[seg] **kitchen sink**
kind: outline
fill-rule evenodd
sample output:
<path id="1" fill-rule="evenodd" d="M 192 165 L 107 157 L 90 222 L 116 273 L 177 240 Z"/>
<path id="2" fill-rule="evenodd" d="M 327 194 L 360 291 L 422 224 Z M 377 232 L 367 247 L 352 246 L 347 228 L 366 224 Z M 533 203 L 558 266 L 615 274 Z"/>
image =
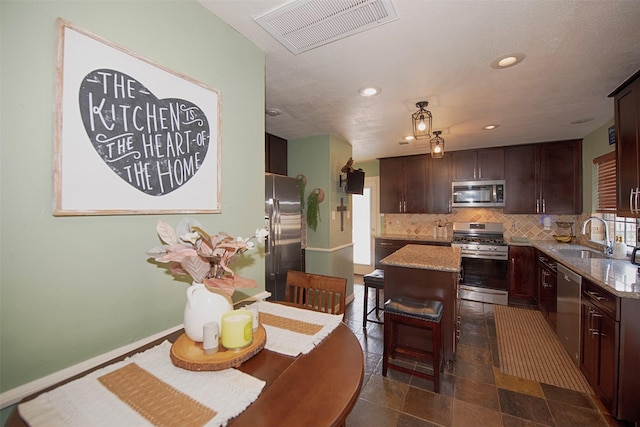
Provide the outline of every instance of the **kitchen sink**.
<path id="1" fill-rule="evenodd" d="M 586 249 L 557 249 L 556 251 L 561 255 L 572 258 L 588 258 L 605 259 L 609 257 L 601 253 Z"/>

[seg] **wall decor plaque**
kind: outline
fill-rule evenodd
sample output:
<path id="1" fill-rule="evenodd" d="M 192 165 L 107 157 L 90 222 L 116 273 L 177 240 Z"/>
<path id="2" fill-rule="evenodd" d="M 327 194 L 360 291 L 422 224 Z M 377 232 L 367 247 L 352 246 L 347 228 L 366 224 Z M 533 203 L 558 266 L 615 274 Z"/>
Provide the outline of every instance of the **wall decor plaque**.
<path id="1" fill-rule="evenodd" d="M 54 150 L 54 216 L 175 213 L 220 213 L 220 149 L 221 97 L 218 91 L 188 77 L 159 65 L 116 44 L 109 42 L 62 19 L 58 19 L 58 54 L 56 68 L 56 96 Z"/>

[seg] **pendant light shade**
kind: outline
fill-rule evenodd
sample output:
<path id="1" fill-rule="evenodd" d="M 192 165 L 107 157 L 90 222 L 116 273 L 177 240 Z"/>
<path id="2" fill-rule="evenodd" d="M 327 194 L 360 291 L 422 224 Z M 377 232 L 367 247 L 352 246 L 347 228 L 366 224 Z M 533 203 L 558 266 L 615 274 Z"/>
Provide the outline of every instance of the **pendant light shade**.
<path id="1" fill-rule="evenodd" d="M 431 154 L 432 158 L 442 158 L 444 155 L 444 138 L 440 137 L 441 131 L 434 131 L 434 138 L 430 139 Z"/>
<path id="2" fill-rule="evenodd" d="M 432 121 L 432 115 L 430 111 L 426 110 L 428 103 L 427 101 L 421 101 L 416 103 L 416 107 L 420 109 L 413 114 L 412 113 L 413 134 L 416 139 L 427 139 L 431 137 Z"/>

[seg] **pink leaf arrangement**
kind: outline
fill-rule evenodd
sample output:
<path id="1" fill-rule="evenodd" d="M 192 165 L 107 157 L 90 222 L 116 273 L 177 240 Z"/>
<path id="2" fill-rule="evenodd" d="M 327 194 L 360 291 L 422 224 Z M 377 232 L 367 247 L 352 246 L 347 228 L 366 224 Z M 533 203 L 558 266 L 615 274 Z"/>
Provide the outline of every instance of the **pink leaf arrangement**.
<path id="1" fill-rule="evenodd" d="M 185 218 L 180 221 L 175 230 L 168 224 L 161 220 L 158 221 L 156 229 L 159 237 L 164 245 L 150 249 L 147 254 L 158 262 L 163 263 L 170 263 L 170 272 L 175 275 L 189 275 L 196 283 L 202 283 L 209 287 L 220 289 L 231 296 L 237 288 L 257 287 L 257 283 L 253 280 L 235 275 L 229 266 L 234 261 L 243 253 L 255 247 L 254 240 L 262 243 L 268 234 L 266 229 L 257 229 L 254 235 L 246 239 L 241 237 L 234 238 L 223 232 L 212 236 L 205 232 L 199 222 L 191 218 Z"/>

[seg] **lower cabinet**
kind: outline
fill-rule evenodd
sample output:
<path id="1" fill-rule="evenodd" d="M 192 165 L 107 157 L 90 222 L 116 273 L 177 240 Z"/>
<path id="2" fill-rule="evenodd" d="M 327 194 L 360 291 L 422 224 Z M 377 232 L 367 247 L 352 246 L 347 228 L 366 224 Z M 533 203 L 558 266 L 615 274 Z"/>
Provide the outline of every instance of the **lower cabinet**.
<path id="1" fill-rule="evenodd" d="M 537 293 L 538 307 L 554 332 L 556 331 L 557 323 L 557 284 L 556 261 L 548 257 L 539 251 L 537 251 L 536 275 L 537 281 Z"/>
<path id="2" fill-rule="evenodd" d="M 640 423 L 640 384 L 638 372 L 640 368 L 640 298 L 630 297 L 621 297 L 582 276 L 580 326 L 580 369 L 603 405 L 615 419 L 631 422 Z M 557 322 L 557 285 L 556 260 L 536 249 L 534 251 L 538 307 L 555 332 Z"/>
<path id="3" fill-rule="evenodd" d="M 534 304 L 536 300 L 536 294 L 534 268 L 534 248 L 527 246 L 509 246 L 508 250 L 509 266 L 509 304 Z"/>
<path id="4" fill-rule="evenodd" d="M 616 398 L 618 386 L 618 361 L 619 323 L 616 319 L 617 314 L 616 307 L 617 297 L 583 279 L 582 307 L 581 348 L 580 368 L 583 373 L 610 413 L 616 414 Z"/>
<path id="5" fill-rule="evenodd" d="M 611 412 L 613 405 L 617 380 L 616 365 L 615 338 L 618 326 L 616 322 L 591 303 L 588 298 L 583 298 L 582 303 L 582 341 L 581 370 L 596 392 L 601 398 L 606 408 Z"/>

